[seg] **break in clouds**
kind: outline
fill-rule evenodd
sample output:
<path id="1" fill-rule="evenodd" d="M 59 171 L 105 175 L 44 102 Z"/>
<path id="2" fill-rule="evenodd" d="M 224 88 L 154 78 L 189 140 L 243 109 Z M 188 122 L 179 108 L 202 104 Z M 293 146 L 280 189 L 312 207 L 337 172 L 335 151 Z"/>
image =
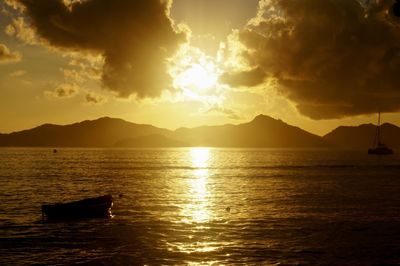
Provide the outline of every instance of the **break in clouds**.
<path id="1" fill-rule="evenodd" d="M 102 54 L 104 58 L 104 64 L 102 74 L 102 82 L 105 87 L 115 92 L 121 97 L 127 97 L 133 94 L 140 98 L 159 96 L 163 90 L 167 88 L 171 81 L 167 71 L 167 59 L 173 56 L 181 43 L 185 41 L 186 35 L 176 31 L 169 16 L 170 1 L 164 0 L 115 0 L 111 1 L 99 0 L 74 1 L 52 0 L 17 0 L 23 7 L 24 12 L 29 16 L 30 22 L 38 35 L 53 46 L 77 51 L 86 50 L 94 51 Z"/>
<path id="2" fill-rule="evenodd" d="M 392 112 L 400 110 L 400 27 L 398 19 L 391 12 L 394 0 L 367 1 L 349 0 L 265 0 L 260 2 L 259 13 L 238 36 L 239 41 L 246 47 L 242 55 L 252 69 L 241 72 L 232 73 L 224 75 L 224 81 L 235 86 L 253 86 L 269 82 L 275 84 L 278 91 L 295 103 L 299 112 L 313 119 L 328 119 L 377 112 Z"/>

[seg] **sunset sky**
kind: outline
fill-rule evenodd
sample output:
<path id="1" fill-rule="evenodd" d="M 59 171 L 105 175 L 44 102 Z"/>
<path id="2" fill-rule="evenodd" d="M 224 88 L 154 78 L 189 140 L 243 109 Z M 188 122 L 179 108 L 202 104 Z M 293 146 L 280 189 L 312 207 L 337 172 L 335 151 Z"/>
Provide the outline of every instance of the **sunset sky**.
<path id="1" fill-rule="evenodd" d="M 0 134 L 34 127 L 44 123 L 65 124 L 106 116 L 173 129 L 184 127 L 248 122 L 261 112 L 320 135 L 327 133 L 339 125 L 353 125 L 375 122 L 377 111 L 384 112 L 383 121 L 400 125 L 400 20 L 391 14 L 393 0 L 174 0 L 0 0 Z"/>

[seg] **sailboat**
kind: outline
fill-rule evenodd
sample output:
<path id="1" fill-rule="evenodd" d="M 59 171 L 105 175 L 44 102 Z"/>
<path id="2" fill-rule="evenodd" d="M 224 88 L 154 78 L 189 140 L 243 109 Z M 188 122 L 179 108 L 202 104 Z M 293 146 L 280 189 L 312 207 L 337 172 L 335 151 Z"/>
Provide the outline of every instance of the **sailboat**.
<path id="1" fill-rule="evenodd" d="M 373 145 L 373 148 L 368 149 L 368 154 L 379 155 L 389 155 L 394 153 L 392 149 L 391 149 L 381 142 L 381 138 L 380 121 L 380 113 L 379 111 L 378 118 L 378 125 L 377 127 Z"/>

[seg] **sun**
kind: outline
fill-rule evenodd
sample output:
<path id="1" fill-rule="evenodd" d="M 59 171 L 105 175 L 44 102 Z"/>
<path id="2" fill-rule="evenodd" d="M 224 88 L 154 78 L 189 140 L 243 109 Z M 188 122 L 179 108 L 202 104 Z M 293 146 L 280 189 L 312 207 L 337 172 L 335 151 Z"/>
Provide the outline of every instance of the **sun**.
<path id="1" fill-rule="evenodd" d="M 218 81 L 219 75 L 216 66 L 211 62 L 199 62 L 197 63 L 193 63 L 188 66 L 179 73 L 175 78 L 175 82 L 176 86 L 184 90 L 188 90 L 197 93 L 203 93 L 209 90 L 214 88 L 218 85 Z"/>
<path id="2" fill-rule="evenodd" d="M 173 79 L 173 87 L 183 94 L 189 101 L 192 100 L 208 102 L 213 98 L 218 97 L 221 93 L 221 89 L 223 86 L 218 81 L 223 72 L 221 69 L 217 59 L 212 56 L 206 54 L 199 49 L 188 45 L 183 45 L 179 50 L 175 56 L 170 60 L 169 69 L 169 73 Z"/>

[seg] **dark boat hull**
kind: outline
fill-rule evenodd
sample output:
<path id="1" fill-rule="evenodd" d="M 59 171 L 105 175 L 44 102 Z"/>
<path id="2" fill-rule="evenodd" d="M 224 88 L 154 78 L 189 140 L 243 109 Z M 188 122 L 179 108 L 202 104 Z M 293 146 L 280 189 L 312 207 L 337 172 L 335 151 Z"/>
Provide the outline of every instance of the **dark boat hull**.
<path id="1" fill-rule="evenodd" d="M 66 203 L 62 203 L 46 205 L 42 205 L 42 213 L 47 219 L 54 220 L 79 219 L 86 218 L 106 218 L 111 216 L 111 208 L 113 204 L 112 195 L 106 195 L 100 197 L 92 198 Z"/>
<path id="2" fill-rule="evenodd" d="M 389 148 L 381 148 L 377 147 L 379 148 L 374 148 L 368 149 L 368 154 L 379 155 L 390 155 L 394 154 L 393 150 Z"/>

